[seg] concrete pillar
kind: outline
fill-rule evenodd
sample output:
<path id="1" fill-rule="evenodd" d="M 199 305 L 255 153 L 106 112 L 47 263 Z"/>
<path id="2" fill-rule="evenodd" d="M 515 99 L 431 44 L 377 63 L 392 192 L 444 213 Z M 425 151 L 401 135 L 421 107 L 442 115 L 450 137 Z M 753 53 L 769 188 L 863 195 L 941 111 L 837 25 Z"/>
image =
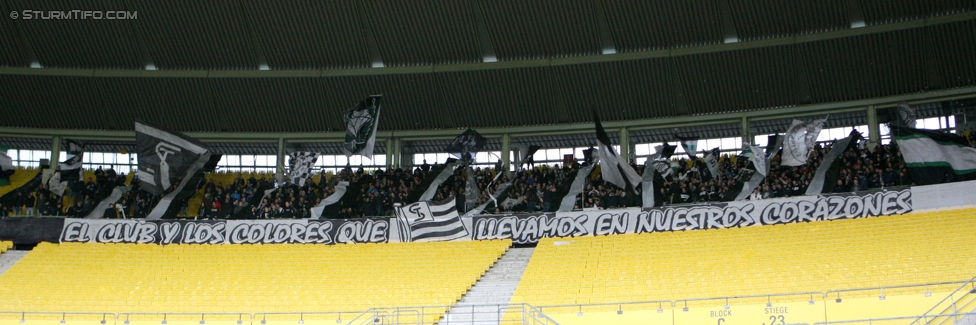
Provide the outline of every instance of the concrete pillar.
<path id="1" fill-rule="evenodd" d="M 743 146 L 744 148 L 746 144 L 751 144 L 755 142 L 750 131 L 749 122 L 747 117 L 743 116 L 741 119 L 741 132 L 740 134 L 742 138 Z"/>
<path id="2" fill-rule="evenodd" d="M 393 138 L 393 158 L 390 159 L 393 163 L 393 167 L 394 169 L 398 168 L 403 167 L 403 151 L 400 147 L 400 138 Z"/>
<path id="3" fill-rule="evenodd" d="M 393 157 L 396 156 L 396 150 L 393 149 L 393 138 L 387 138 L 386 141 L 386 169 L 393 169 Z"/>
<path id="4" fill-rule="evenodd" d="M 628 163 L 630 162 L 630 153 L 629 130 L 626 128 L 621 128 L 619 132 L 619 139 L 620 153 L 621 161 Z"/>
<path id="5" fill-rule="evenodd" d="M 277 161 L 276 168 L 275 177 L 279 183 L 284 183 L 285 160 L 285 156 L 286 156 L 284 140 L 283 138 L 278 139 L 277 157 Z"/>
<path id="6" fill-rule="evenodd" d="M 502 171 L 510 171 L 511 160 L 510 153 L 511 149 L 510 144 L 510 136 L 507 134 L 503 134 L 502 137 L 501 149 Z"/>
<path id="7" fill-rule="evenodd" d="M 60 161 L 61 143 L 63 139 L 59 136 L 55 136 L 52 138 L 51 153 L 51 157 L 50 162 L 52 169 L 56 168 Z"/>
<path id="8" fill-rule="evenodd" d="M 872 148 L 880 143 L 880 128 L 877 117 L 877 111 L 874 105 L 869 105 L 866 110 L 867 120 L 867 124 L 869 136 L 869 144 Z"/>
<path id="9" fill-rule="evenodd" d="M 55 136 L 52 138 L 51 151 L 50 167 L 41 171 L 42 175 L 42 184 L 46 184 L 57 168 L 60 162 L 60 158 L 61 146 L 62 138 L 59 136 Z"/>

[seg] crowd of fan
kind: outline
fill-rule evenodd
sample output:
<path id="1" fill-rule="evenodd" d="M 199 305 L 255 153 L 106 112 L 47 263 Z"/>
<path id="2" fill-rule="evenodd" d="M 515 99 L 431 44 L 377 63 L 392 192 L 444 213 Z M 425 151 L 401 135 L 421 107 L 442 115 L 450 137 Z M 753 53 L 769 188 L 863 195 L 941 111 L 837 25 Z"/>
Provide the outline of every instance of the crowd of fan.
<path id="1" fill-rule="evenodd" d="M 103 171 L 100 167 L 94 172 L 95 178 L 90 177 L 82 181 L 71 182 L 69 187 L 59 196 L 51 192 L 46 185 L 42 184 L 26 191 L 19 191 L 13 194 L 10 206 L 0 205 L 0 216 L 16 215 L 33 216 L 64 216 L 74 218 L 83 218 L 95 209 L 97 204 L 113 190 L 116 186 L 125 184 L 125 175 L 116 173 L 112 168 Z"/>
<path id="2" fill-rule="evenodd" d="M 201 185 L 203 197 L 198 215 L 204 218 L 231 219 L 309 218 L 314 206 L 334 193 L 337 181 L 348 181 L 352 184 L 346 191 L 359 191 L 351 200 L 343 200 L 333 206 L 324 217 L 329 218 L 352 218 L 368 216 L 390 216 L 398 203 L 408 203 L 408 196 L 419 189 L 433 166 L 424 161 L 423 165 L 410 169 L 378 170 L 372 173 L 346 169 L 335 175 L 322 175 L 319 182 L 308 181 L 302 186 L 284 186 L 264 197 L 265 190 L 276 188 L 274 181 L 264 176 L 260 178 L 239 176 L 232 184 L 215 183 L 211 180 Z M 495 180 L 496 168 L 473 168 L 477 182 L 477 199 L 470 203 L 466 195 L 467 169 L 459 168 L 438 189 L 433 200 L 438 201 L 454 197 L 461 213 L 492 200 L 484 213 L 514 213 L 553 212 L 559 207 L 558 187 L 581 166 L 574 164 L 567 166 L 538 165 L 514 175 L 507 173 Z M 739 192 L 735 187 L 740 173 L 747 165 L 748 159 L 726 155 L 719 159 L 720 170 L 718 178 L 706 174 L 702 156 L 692 161 L 682 159 L 673 164 L 673 173 L 662 181 L 657 182 L 655 199 L 657 205 L 731 201 Z M 890 186 L 910 185 L 911 181 L 901 155 L 894 145 L 879 145 L 875 150 L 851 149 L 842 156 L 841 171 L 833 192 L 850 192 Z M 53 195 L 43 185 L 14 202 L 15 208 L 0 207 L 2 214 L 83 217 L 116 185 L 124 183 L 124 175 L 118 175 L 112 170 L 97 170 L 95 179 L 76 183 L 67 194 L 76 200 L 72 206 L 65 206 L 64 198 Z M 761 186 L 749 195 L 750 200 L 803 195 L 821 161 L 830 148 L 826 145 L 813 148 L 808 164 L 796 167 L 782 166 L 778 157 L 771 160 L 768 173 Z M 598 170 L 594 169 L 574 205 L 574 209 L 609 208 L 641 205 L 641 185 L 631 191 L 620 188 L 603 180 Z M 143 218 L 147 215 L 158 198 L 138 189 L 137 183 L 134 188 L 106 212 L 106 216 Z M 509 181 L 510 175 L 514 178 L 505 200 L 494 201 L 488 194 L 497 192 L 500 185 Z M 637 173 L 643 173 L 645 167 L 631 163 Z M 184 204 L 181 215 L 188 214 Z"/>

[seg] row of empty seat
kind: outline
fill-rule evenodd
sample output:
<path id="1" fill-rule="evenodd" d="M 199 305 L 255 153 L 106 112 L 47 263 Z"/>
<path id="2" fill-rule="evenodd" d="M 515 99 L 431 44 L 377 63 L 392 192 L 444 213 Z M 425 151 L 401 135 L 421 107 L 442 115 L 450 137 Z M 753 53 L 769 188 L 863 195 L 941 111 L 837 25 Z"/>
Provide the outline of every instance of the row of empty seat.
<path id="1" fill-rule="evenodd" d="M 538 305 L 664 300 L 822 291 L 968 280 L 976 274 L 976 254 L 972 253 L 976 223 L 976 208 L 863 219 L 699 231 L 573 238 L 549 238 L 540 242 L 511 302 Z"/>
<path id="2" fill-rule="evenodd" d="M 452 306 L 510 246 L 510 241 L 467 241 L 440 243 L 407 243 L 340 245 L 158 245 L 132 244 L 41 244 L 0 278 L 0 304 L 6 310 L 37 312 L 61 311 L 70 312 L 247 312 L 362 311 L 373 307 L 414 305 L 435 306 Z"/>

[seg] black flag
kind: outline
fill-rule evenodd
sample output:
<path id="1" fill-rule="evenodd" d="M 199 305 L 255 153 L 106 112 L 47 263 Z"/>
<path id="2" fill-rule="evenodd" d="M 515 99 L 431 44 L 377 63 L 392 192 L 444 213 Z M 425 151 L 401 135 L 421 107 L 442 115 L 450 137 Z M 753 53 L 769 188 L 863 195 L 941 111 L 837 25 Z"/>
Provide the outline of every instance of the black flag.
<path id="1" fill-rule="evenodd" d="M 156 206 L 146 218 L 151 220 L 174 216 L 183 204 L 193 193 L 197 184 L 201 181 L 204 172 L 213 171 L 222 155 L 211 153 L 208 147 L 196 140 L 181 134 L 145 124 L 136 121 L 136 144 L 138 156 L 138 174 L 140 189 L 156 195 L 164 195 Z"/>
<path id="2" fill-rule="evenodd" d="M 469 129 L 454 139 L 444 150 L 461 160 L 470 162 L 474 160 L 475 156 L 487 142 L 487 139 L 482 136 L 477 132 L 471 129 Z"/>
<path id="3" fill-rule="evenodd" d="M 659 152 L 660 154 L 660 158 L 663 159 L 670 159 L 676 150 L 677 146 L 672 146 L 668 144 L 670 143 L 664 142 Z"/>
<path id="4" fill-rule="evenodd" d="M 66 160 L 59 165 L 61 181 L 65 182 L 69 182 L 69 186 L 73 182 L 81 180 L 82 174 L 82 163 L 83 159 L 84 145 L 75 141 L 67 140 L 68 148 L 66 158 Z"/>

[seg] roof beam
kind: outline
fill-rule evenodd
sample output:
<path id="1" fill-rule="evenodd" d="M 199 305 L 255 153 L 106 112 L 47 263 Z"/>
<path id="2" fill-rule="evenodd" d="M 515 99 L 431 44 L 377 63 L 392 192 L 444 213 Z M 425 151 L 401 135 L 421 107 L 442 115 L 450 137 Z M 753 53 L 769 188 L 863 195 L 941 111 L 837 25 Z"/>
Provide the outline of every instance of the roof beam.
<path id="1" fill-rule="evenodd" d="M 723 37 L 724 43 L 735 43 L 739 42 L 739 38 L 737 34 L 737 30 L 735 24 L 734 17 L 731 11 L 731 5 L 728 0 L 719 0 L 719 8 L 721 20 L 721 24 L 723 29 Z"/>
<path id="2" fill-rule="evenodd" d="M 976 97 L 976 86 L 875 98 L 869 99 L 740 112 L 700 115 L 693 115 L 664 118 L 623 121 L 608 121 L 603 123 L 607 131 L 617 131 L 621 128 L 626 128 L 631 132 L 640 130 L 709 125 L 728 123 L 738 123 L 744 115 L 750 121 L 759 121 L 793 117 L 865 110 L 869 106 L 873 105 L 877 108 L 893 107 L 902 102 L 916 104 L 954 100 Z M 283 138 L 287 142 L 342 142 L 345 136 L 344 131 L 335 132 L 281 133 L 253 132 L 185 132 L 188 136 L 207 142 L 254 143 L 276 143 L 278 138 Z M 134 131 L 78 130 L 0 127 L 0 137 L 49 138 L 56 136 L 82 140 L 123 141 L 134 141 L 135 137 Z M 552 135 L 575 134 L 593 132 L 593 125 L 589 123 L 527 126 L 502 128 L 478 128 L 479 133 L 487 137 L 499 137 L 505 134 L 515 137 L 542 135 Z M 439 130 L 377 131 L 377 137 L 382 138 L 396 137 L 405 141 L 440 139 L 452 139 L 460 133 L 460 129 L 443 129 Z"/>
<path id="3" fill-rule="evenodd" d="M 924 19 L 805 35 L 752 41 L 675 49 L 632 52 L 604 55 L 596 55 L 551 59 L 510 61 L 487 63 L 477 63 L 384 68 L 308 70 L 242 71 L 220 70 L 191 70 L 169 71 L 69 69 L 39 69 L 0 67 L 0 74 L 33 75 L 101 76 L 110 77 L 222 77 L 315 77 L 380 75 L 422 73 L 433 73 L 445 71 L 467 71 L 516 68 L 539 67 L 647 59 L 691 55 L 795 44 L 917 28 L 976 19 L 976 12 L 963 13 Z M 371 32 L 367 32 L 366 43 L 374 63 L 382 63 L 376 44 Z M 369 21 L 364 16 L 363 21 Z"/>
<path id="4" fill-rule="evenodd" d="M 483 62 L 488 63 L 496 62 L 498 61 L 496 53 L 490 38 L 490 36 L 484 16 L 481 10 L 481 2 L 478 0 L 469 0 L 467 3 L 472 13 L 475 26 L 477 26 L 479 43 L 482 54 Z"/>
<path id="5" fill-rule="evenodd" d="M 252 50 L 258 70 L 270 70 L 261 42 L 255 33 L 255 29 L 243 0 L 238 0 L 238 5 L 240 8 L 242 22 L 248 37 L 251 43 Z"/>
<path id="6" fill-rule="evenodd" d="M 23 53 L 27 58 L 29 62 L 24 62 L 29 66 L 33 68 L 38 68 L 42 67 L 39 62 L 38 58 L 32 44 L 26 36 L 19 22 L 22 21 L 17 19 L 11 19 L 11 23 L 20 42 L 23 48 Z M 6 1 L 0 2 L 0 6 L 4 13 L 14 13 L 8 6 Z"/>
<path id="7" fill-rule="evenodd" d="M 145 36 L 142 32 L 135 20 L 128 20 L 126 23 L 130 29 L 139 51 L 139 57 L 144 65 L 145 70 L 156 70 L 157 68 L 153 60 L 151 52 L 148 47 Z M 121 2 L 126 9 L 132 11 L 132 6 L 125 0 Z"/>
<path id="8" fill-rule="evenodd" d="M 361 0 L 356 2 L 359 7 L 358 15 L 360 19 L 360 25 L 366 46 L 367 53 L 370 58 L 372 68 L 384 68 L 385 66 L 374 34 L 366 11 L 366 7 L 363 0 Z"/>
<path id="9" fill-rule="evenodd" d="M 592 5 L 595 10 L 593 13 L 596 17 L 597 23 L 600 34 L 602 53 L 605 55 L 616 54 L 615 43 L 612 35 L 612 31 L 609 26 L 602 0 L 591 0 Z"/>

